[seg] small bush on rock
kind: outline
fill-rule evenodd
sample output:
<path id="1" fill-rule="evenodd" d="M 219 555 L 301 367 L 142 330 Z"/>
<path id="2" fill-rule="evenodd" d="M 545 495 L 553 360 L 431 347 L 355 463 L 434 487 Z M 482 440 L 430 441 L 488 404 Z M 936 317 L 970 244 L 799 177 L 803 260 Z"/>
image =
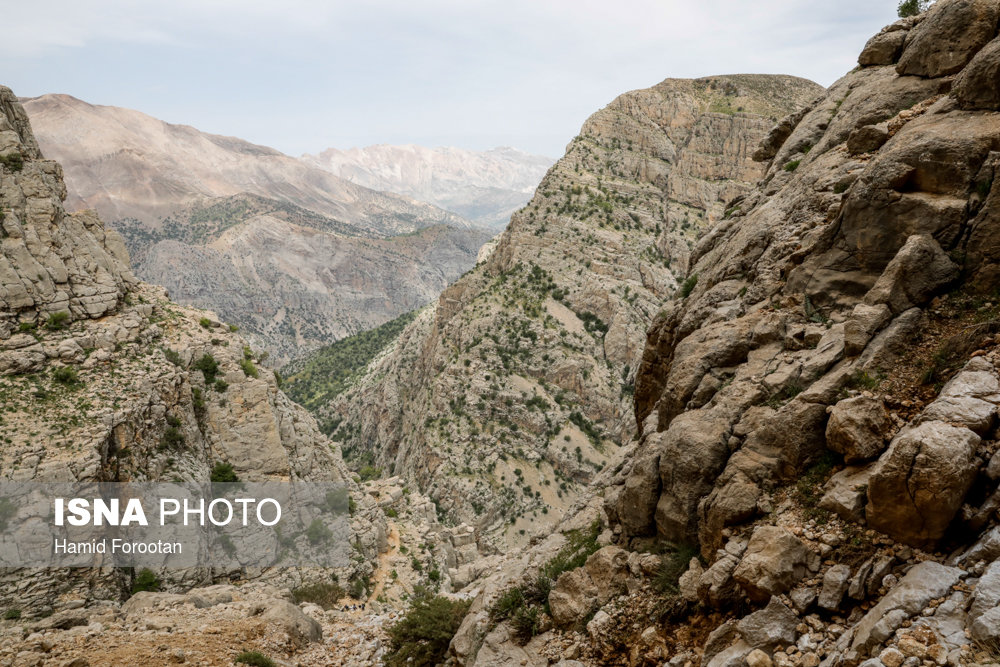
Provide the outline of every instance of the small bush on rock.
<path id="1" fill-rule="evenodd" d="M 405 616 L 388 631 L 390 638 L 390 650 L 384 662 L 390 667 L 430 667 L 443 663 L 447 655 L 448 647 L 470 606 L 472 601 L 454 601 L 442 596 L 435 596 L 424 590 L 415 591 L 413 603 Z"/>

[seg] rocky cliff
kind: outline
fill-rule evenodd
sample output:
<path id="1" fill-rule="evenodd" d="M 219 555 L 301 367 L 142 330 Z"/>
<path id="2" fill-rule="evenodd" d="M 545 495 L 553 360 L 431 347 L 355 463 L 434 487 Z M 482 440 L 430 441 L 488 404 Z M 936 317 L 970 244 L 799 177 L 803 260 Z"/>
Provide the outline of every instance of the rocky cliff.
<path id="1" fill-rule="evenodd" d="M 302 159 L 347 180 L 376 190 L 392 192 L 430 203 L 457 214 L 475 223 L 498 231 L 503 229 L 514 212 L 528 202 L 553 160 L 509 148 L 497 148 L 487 151 L 472 151 L 451 147 L 430 148 L 413 145 L 377 145 L 345 150 L 327 149 L 316 155 L 305 155 Z"/>
<path id="2" fill-rule="evenodd" d="M 373 500 L 354 486 L 337 451 L 317 429 L 314 419 L 280 392 L 275 375 L 256 360 L 243 339 L 208 313 L 178 306 L 159 288 L 139 282 L 131 275 L 121 237 L 105 228 L 91 210 L 68 215 L 63 208 L 64 187 L 59 164 L 42 158 L 23 110 L 9 89 L 0 87 L 0 210 L 2 214 L 0 329 L 0 385 L 5 411 L 0 424 L 0 477 L 6 480 L 38 482 L 156 480 L 205 481 L 216 463 L 230 463 L 242 480 L 293 479 L 342 482 L 352 487 L 358 507 L 352 521 L 352 539 L 370 559 L 386 547 L 386 519 Z M 0 606 L 29 613 L 51 611 L 59 590 L 69 599 L 115 599 L 131 585 L 127 571 L 5 571 L 0 578 Z M 373 569 L 369 562 L 355 562 L 338 574 L 348 579 L 369 577 Z M 170 573 L 173 585 L 181 585 L 205 572 Z"/>
<path id="3" fill-rule="evenodd" d="M 697 233 L 727 216 L 726 203 L 749 188 L 765 171 L 750 156 L 778 117 L 801 107 L 821 90 L 817 85 L 792 77 L 741 75 L 666 81 L 650 89 L 625 94 L 589 119 L 524 209 L 515 214 L 495 249 L 476 269 L 443 292 L 435 308 L 425 310 L 353 388 L 319 414 L 341 424 L 334 436 L 353 457 L 372 458 L 376 467 L 411 480 L 435 499 L 443 515 L 477 524 L 483 543 L 516 544 L 559 518 L 581 490 L 633 434 L 632 388 L 649 322 L 683 277 Z"/>
<path id="4" fill-rule="evenodd" d="M 996 298 L 1000 136 L 998 4 L 995 0 L 938 0 L 926 13 L 890 25 L 868 42 L 854 69 L 812 104 L 779 122 L 754 155 L 767 166 L 763 179 L 691 248 L 686 289 L 666 303 L 649 330 L 635 384 L 636 439 L 620 468 L 602 473 L 593 490 L 555 533 L 490 576 L 450 649 L 457 665 L 677 665 L 779 667 L 997 664 L 1000 659 L 1000 544 L 997 433 L 1000 380 Z M 569 534 L 594 520 L 607 528 L 586 549 Z M 566 548 L 577 559 L 566 569 Z"/>
<path id="5" fill-rule="evenodd" d="M 125 238 L 136 276 L 165 287 L 178 303 L 212 309 L 241 328 L 254 345 L 268 351 L 278 365 L 334 339 L 373 327 L 429 302 L 448 284 L 474 265 L 478 248 L 490 236 L 458 216 L 407 197 L 371 190 L 274 150 L 233 138 L 208 134 L 186 126 L 171 125 L 132 110 L 92 105 L 66 95 L 48 95 L 24 101 L 43 151 L 65 166 L 69 209 L 93 208 Z"/>

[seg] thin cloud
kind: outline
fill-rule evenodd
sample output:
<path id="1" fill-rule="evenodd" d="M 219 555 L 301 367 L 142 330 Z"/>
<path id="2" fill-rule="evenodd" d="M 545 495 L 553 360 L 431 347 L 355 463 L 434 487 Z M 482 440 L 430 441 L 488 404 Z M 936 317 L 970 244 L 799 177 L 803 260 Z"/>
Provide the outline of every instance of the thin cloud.
<path id="1" fill-rule="evenodd" d="M 727 0 L 630 0 L 614 3 L 598 0 L 370 0 L 363 2 L 304 0 L 176 0 L 169 2 L 122 0 L 41 0 L 5 9 L 5 39 L 0 45 L 0 71 L 20 95 L 67 91 L 89 101 L 137 108 L 170 121 L 239 136 L 293 153 L 380 142 L 405 142 L 485 148 L 502 142 L 557 157 L 587 116 L 625 90 L 651 85 L 664 78 L 743 72 L 789 73 L 828 85 L 854 66 L 856 55 L 868 37 L 894 18 L 895 1 L 846 0 L 835 5 L 811 0 L 760 0 L 750 3 Z"/>

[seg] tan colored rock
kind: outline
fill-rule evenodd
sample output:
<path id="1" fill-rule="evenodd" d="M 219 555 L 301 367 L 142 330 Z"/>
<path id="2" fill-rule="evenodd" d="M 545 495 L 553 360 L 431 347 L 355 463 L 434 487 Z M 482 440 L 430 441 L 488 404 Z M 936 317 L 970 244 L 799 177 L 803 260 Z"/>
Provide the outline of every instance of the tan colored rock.
<path id="1" fill-rule="evenodd" d="M 555 583 L 549 595 L 549 604 L 554 622 L 561 626 L 568 626 L 580 620 L 617 595 L 624 591 L 628 572 L 627 552 L 616 546 L 608 546 L 600 549 L 589 557 L 583 567 L 562 574 Z"/>
<path id="2" fill-rule="evenodd" d="M 760 649 L 755 649 L 748 654 L 744 659 L 746 663 L 747 667 L 772 667 L 773 663 L 770 656 Z"/>
<path id="3" fill-rule="evenodd" d="M 872 306 L 861 303 L 855 306 L 850 317 L 845 323 L 844 327 L 845 345 L 845 355 L 850 356 L 855 356 L 861 353 L 875 334 L 892 319 L 892 312 L 886 304 L 879 304 Z"/>
<path id="4" fill-rule="evenodd" d="M 977 467 L 973 456 L 981 438 L 968 429 L 939 422 L 925 422 L 915 427 L 906 428 L 896 436 L 872 473 L 868 488 L 868 503 L 866 514 L 869 525 L 903 542 L 917 546 L 931 545 L 941 538 L 961 505 L 975 477 Z"/>
<path id="5" fill-rule="evenodd" d="M 956 78 L 951 94 L 957 99 L 962 108 L 969 109 L 984 109 L 995 110 L 1000 108 L 1000 95 L 997 91 L 996 82 L 1000 76 L 1000 39 L 994 39 L 976 54 L 971 61 Z"/>
<path id="6" fill-rule="evenodd" d="M 915 306 L 923 305 L 940 289 L 958 277 L 960 269 L 947 256 L 936 241 L 929 236 L 910 236 L 865 297 L 865 303 L 873 306 L 882 303 L 887 304 L 895 315 Z"/>
<path id="7" fill-rule="evenodd" d="M 862 67 L 888 65 L 895 64 L 902 52 L 903 46 L 909 30 L 914 23 L 912 19 L 904 19 L 885 28 L 867 42 L 858 58 L 858 62 Z"/>
<path id="8" fill-rule="evenodd" d="M 945 0 L 932 5 L 921 22 L 908 33 L 903 51 L 896 69 L 900 75 L 913 75 L 925 77 L 938 77 L 959 72 L 985 44 L 995 36 L 1000 10 L 991 0 Z"/>
<path id="9" fill-rule="evenodd" d="M 860 523 L 864 522 L 864 513 L 867 497 L 866 493 L 872 471 L 872 465 L 862 467 L 850 466 L 834 474 L 824 486 L 824 494 L 820 500 L 819 507 L 834 512 L 845 520 Z"/>
<path id="10" fill-rule="evenodd" d="M 733 577 L 752 599 L 762 601 L 771 597 L 788 591 L 812 569 L 818 566 L 819 556 L 807 548 L 804 543 L 784 528 L 773 526 L 763 526 L 754 530 L 746 552 L 733 573 Z"/>
<path id="11" fill-rule="evenodd" d="M 826 430 L 827 445 L 830 449 L 843 455 L 846 463 L 853 464 L 874 459 L 884 451 L 891 426 L 889 416 L 881 400 L 865 396 L 859 396 L 840 401 L 830 409 L 830 415 Z"/>

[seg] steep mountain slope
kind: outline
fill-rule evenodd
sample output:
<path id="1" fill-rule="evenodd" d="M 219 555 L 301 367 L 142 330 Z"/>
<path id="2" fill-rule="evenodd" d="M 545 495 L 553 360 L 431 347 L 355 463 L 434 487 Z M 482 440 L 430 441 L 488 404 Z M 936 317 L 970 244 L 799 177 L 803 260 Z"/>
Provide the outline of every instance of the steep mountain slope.
<path id="1" fill-rule="evenodd" d="M 291 205 L 280 205 L 248 195 L 238 195 L 184 210 L 170 218 L 161 232 L 134 221 L 120 228 L 133 257 L 134 270 L 144 279 L 163 285 L 177 302 L 214 310 L 228 322 L 238 323 L 243 333 L 281 365 L 307 351 L 356 332 L 367 330 L 433 300 L 447 285 L 473 265 L 479 248 L 489 237 L 484 231 L 439 225 L 388 238 L 368 238 L 341 233 L 341 225 Z"/>
<path id="2" fill-rule="evenodd" d="M 236 138 L 203 133 L 192 127 L 170 124 L 131 109 L 93 105 L 67 95 L 52 94 L 22 100 L 43 152 L 64 166 L 69 194 L 67 201 L 70 209 L 94 208 L 102 218 L 111 221 L 132 218 L 153 222 L 166 217 L 188 205 L 200 203 L 205 199 L 247 193 L 303 207 L 374 235 L 392 235 L 436 224 L 468 226 L 465 220 L 419 201 L 358 186 L 275 150 Z"/>
<path id="3" fill-rule="evenodd" d="M 269 352 L 278 365 L 332 340 L 377 325 L 424 304 L 474 264 L 478 248 L 490 236 L 455 215 L 405 197 L 369 190 L 268 148 L 165 123 L 132 110 L 91 105 L 65 95 L 49 95 L 24 101 L 44 150 L 65 165 L 71 207 L 93 207 L 124 235 L 138 277 L 165 286 L 179 303 L 212 309 L 241 328 L 257 347 Z"/>
<path id="4" fill-rule="evenodd" d="M 708 231 L 692 250 L 690 274 L 698 283 L 666 303 L 651 327 L 636 381 L 635 402 L 638 437 L 621 468 L 606 471 L 561 531 L 598 521 L 606 530 L 585 549 L 576 546 L 577 565 L 554 580 L 546 577 L 566 536 L 550 535 L 481 584 L 485 588 L 450 647 L 458 665 L 546 665 L 565 657 L 586 665 L 818 666 L 979 665 L 1000 663 L 1000 459 L 996 416 L 1000 407 L 1000 343 L 996 303 L 1000 199 L 1000 103 L 996 75 L 1000 62 L 1000 1 L 940 0 L 922 15 L 895 23 L 868 41 L 855 69 L 804 110 L 781 121 L 756 154 L 769 163 L 764 180 L 741 200 L 738 211 Z"/>
<path id="5" fill-rule="evenodd" d="M 423 311 L 394 345 L 373 362 L 366 375 L 329 407 L 317 410 L 325 422 L 340 425 L 334 436 L 352 456 L 373 457 L 379 467 L 412 480 L 435 499 L 444 514 L 479 525 L 483 541 L 517 543 L 537 528 L 553 522 L 634 431 L 631 392 L 648 324 L 661 304 L 675 289 L 696 233 L 724 216 L 726 202 L 746 190 L 764 171 L 749 156 L 778 116 L 802 106 L 821 89 L 813 83 L 791 77 L 739 75 L 695 80 L 668 80 L 650 89 L 626 94 L 590 118 L 542 183 L 529 205 L 516 214 L 489 259 L 442 293 L 436 308 Z"/>
<path id="6" fill-rule="evenodd" d="M 239 650 L 260 651 L 297 663 L 369 665 L 378 660 L 384 625 L 416 585 L 451 588 L 450 568 L 468 567 L 478 553 L 467 527 L 442 528 L 429 498 L 387 480 L 361 487 L 346 470 L 338 448 L 317 430 L 315 419 L 281 392 L 279 378 L 248 347 L 246 341 L 210 313 L 172 303 L 162 288 L 138 281 L 130 272 L 122 239 L 91 212 L 67 213 L 61 204 L 66 192 L 60 165 L 42 157 L 22 107 L 9 89 L 0 86 L 0 404 L 0 481 L 30 483 L 144 481 L 206 484 L 222 462 L 242 481 L 332 482 L 345 485 L 350 495 L 349 563 L 337 568 L 165 568 L 145 577 L 145 591 L 134 588 L 144 578 L 125 568 L 4 568 L 0 574 L 0 661 L 4 664 L 146 665 L 177 664 L 232 665 Z M 37 526 L 13 528 L 8 497 L 1 500 L 0 529 L 5 548 L 36 540 Z M 341 614 L 342 604 L 367 605 L 365 613 Z"/>
<path id="7" fill-rule="evenodd" d="M 449 147 L 428 148 L 414 145 L 376 145 L 345 150 L 330 148 L 316 155 L 303 155 L 303 160 L 329 171 L 349 181 L 377 190 L 393 192 L 431 203 L 481 225 L 499 230 L 506 226 L 512 213 L 528 202 L 553 160 L 509 148 L 497 148 L 487 151 L 472 151 Z"/>

